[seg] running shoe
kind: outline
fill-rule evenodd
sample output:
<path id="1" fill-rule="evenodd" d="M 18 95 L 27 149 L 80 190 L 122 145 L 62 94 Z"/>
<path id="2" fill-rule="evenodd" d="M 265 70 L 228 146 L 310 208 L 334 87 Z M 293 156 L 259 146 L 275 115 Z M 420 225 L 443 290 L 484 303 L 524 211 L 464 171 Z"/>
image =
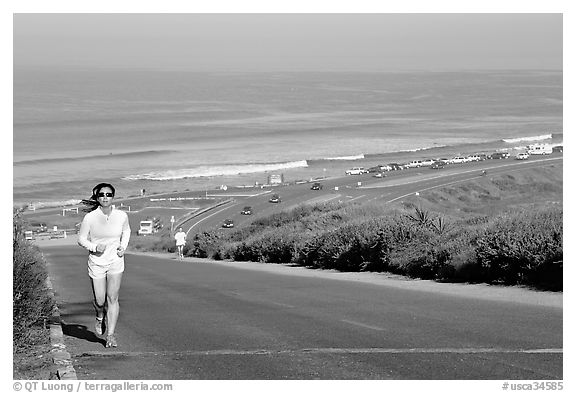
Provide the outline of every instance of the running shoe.
<path id="1" fill-rule="evenodd" d="M 102 335 L 103 333 L 103 321 L 104 317 L 100 318 L 97 317 L 96 319 L 95 326 L 95 331 L 98 335 Z"/>
<path id="2" fill-rule="evenodd" d="M 114 334 L 111 334 L 107 336 L 106 343 L 106 348 L 117 347 L 117 342 L 116 338 Z"/>

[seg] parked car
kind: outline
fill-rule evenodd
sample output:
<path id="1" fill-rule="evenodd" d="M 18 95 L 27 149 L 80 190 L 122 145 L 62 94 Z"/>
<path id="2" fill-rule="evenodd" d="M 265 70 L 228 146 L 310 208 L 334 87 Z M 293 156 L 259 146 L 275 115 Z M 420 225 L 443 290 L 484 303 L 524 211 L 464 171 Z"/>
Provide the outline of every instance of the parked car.
<path id="1" fill-rule="evenodd" d="M 447 164 L 445 162 L 441 161 L 437 160 L 439 161 L 435 161 L 431 166 L 430 164 L 430 169 L 443 169 Z"/>
<path id="2" fill-rule="evenodd" d="M 466 161 L 467 160 L 463 157 L 461 156 L 457 156 L 453 158 L 448 161 L 452 164 L 456 164 L 465 163 Z"/>
<path id="3" fill-rule="evenodd" d="M 321 183 L 317 182 L 316 182 L 311 186 L 311 190 L 320 190 L 324 187 L 323 186 Z"/>
<path id="4" fill-rule="evenodd" d="M 272 203 L 280 203 L 281 201 L 281 199 L 279 195 L 277 194 L 273 194 L 270 199 L 269 201 Z"/>
<path id="5" fill-rule="evenodd" d="M 432 159 L 426 159 L 422 161 L 422 166 L 430 166 L 435 162 L 438 160 Z"/>
<path id="6" fill-rule="evenodd" d="M 43 233 L 47 231 L 47 226 L 45 223 L 41 222 L 30 222 L 28 225 L 28 230 L 29 230 L 35 233 Z"/>
<path id="7" fill-rule="evenodd" d="M 391 163 L 387 165 L 391 168 L 393 168 L 390 170 L 402 170 L 403 168 L 403 166 L 397 163 Z"/>
<path id="8" fill-rule="evenodd" d="M 361 175 L 368 172 L 365 168 L 361 167 L 355 167 L 345 171 L 345 174 L 348 175 Z"/>
<path id="9" fill-rule="evenodd" d="M 421 166 L 421 161 L 417 160 L 413 160 L 406 164 L 405 165 L 406 168 L 416 168 Z"/>
<path id="10" fill-rule="evenodd" d="M 222 227 L 227 228 L 232 228 L 234 227 L 234 223 L 232 219 L 225 219 L 222 225 Z"/>
<path id="11" fill-rule="evenodd" d="M 478 155 L 469 155 L 466 159 L 468 160 L 466 161 L 472 162 L 481 161 L 481 157 Z"/>
<path id="12" fill-rule="evenodd" d="M 139 224 L 139 228 L 137 232 L 138 235 L 143 236 L 154 234 L 163 228 L 163 225 L 159 217 L 148 217 L 144 220 L 141 220 Z"/>
<path id="13" fill-rule="evenodd" d="M 532 155 L 547 155 L 552 154 L 553 150 L 552 146 L 544 144 L 535 144 L 527 146 L 528 149 L 528 153 Z"/>
<path id="14" fill-rule="evenodd" d="M 562 153 L 563 151 L 563 146 L 561 145 L 557 146 L 554 146 L 552 149 L 554 153 Z"/>
<path id="15" fill-rule="evenodd" d="M 517 154 L 515 158 L 517 160 L 527 160 L 529 158 L 529 154 L 525 152 L 520 152 L 522 153 Z"/>
<path id="16" fill-rule="evenodd" d="M 422 166 L 422 161 L 420 160 L 414 160 L 412 161 L 405 166 L 408 168 L 418 168 Z"/>
<path id="17" fill-rule="evenodd" d="M 250 215 L 252 214 L 252 210 L 251 206 L 245 206 L 241 212 L 242 215 Z"/>
<path id="18" fill-rule="evenodd" d="M 490 159 L 506 159 L 509 157 L 509 153 L 505 152 L 494 152 L 490 157 Z"/>

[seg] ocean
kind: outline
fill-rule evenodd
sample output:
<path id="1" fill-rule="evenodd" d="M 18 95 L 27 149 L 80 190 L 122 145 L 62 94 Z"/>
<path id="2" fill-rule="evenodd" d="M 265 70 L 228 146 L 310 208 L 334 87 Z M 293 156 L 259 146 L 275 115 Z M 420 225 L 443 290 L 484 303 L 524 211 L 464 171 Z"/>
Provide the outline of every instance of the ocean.
<path id="1" fill-rule="evenodd" d="M 13 203 L 57 206 L 88 198 L 95 183 L 106 181 L 115 185 L 118 197 L 136 196 L 143 187 L 149 193 L 212 189 L 221 186 L 265 184 L 269 174 L 283 174 L 286 181 L 343 175 L 344 168 L 405 161 L 413 158 L 442 157 L 468 153 L 520 149 L 532 142 L 563 144 L 562 116 L 563 108 L 562 71 L 405 72 L 357 73 L 351 72 L 301 73 L 207 73 L 130 69 L 26 69 L 14 70 L 13 147 Z"/>

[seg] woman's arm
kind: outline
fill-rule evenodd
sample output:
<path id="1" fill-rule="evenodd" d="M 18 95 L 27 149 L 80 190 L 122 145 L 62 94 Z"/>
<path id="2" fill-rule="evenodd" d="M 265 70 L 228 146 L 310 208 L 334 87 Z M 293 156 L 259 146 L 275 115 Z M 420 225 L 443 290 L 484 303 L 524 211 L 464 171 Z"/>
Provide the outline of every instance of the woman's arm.
<path id="1" fill-rule="evenodd" d="M 86 249 L 91 252 L 97 252 L 97 244 L 92 242 L 88 240 L 88 235 L 90 231 L 90 224 L 89 219 L 87 214 L 82 221 L 79 232 L 78 240 L 78 244 L 82 247 Z"/>
<path id="2" fill-rule="evenodd" d="M 124 251 L 127 247 L 130 239 L 131 233 L 131 229 L 129 224 L 129 220 L 127 214 L 124 213 L 125 218 L 124 220 L 121 238 L 121 242 L 120 244 Z"/>

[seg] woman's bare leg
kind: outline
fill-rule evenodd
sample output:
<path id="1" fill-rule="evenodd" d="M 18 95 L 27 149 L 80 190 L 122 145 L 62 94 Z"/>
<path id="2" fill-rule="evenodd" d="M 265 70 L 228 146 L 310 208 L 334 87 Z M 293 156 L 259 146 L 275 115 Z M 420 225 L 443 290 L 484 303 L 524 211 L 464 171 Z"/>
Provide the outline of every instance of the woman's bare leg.
<path id="1" fill-rule="evenodd" d="M 107 307 L 107 335 L 114 334 L 119 314 L 119 291 L 121 283 L 122 277 L 122 272 L 117 274 L 108 274 L 107 279 L 106 299 Z"/>
<path id="2" fill-rule="evenodd" d="M 97 316 L 100 320 L 104 315 L 104 311 L 106 299 L 107 283 L 106 278 L 97 279 L 93 278 L 91 280 L 92 284 L 92 288 L 94 297 L 93 304 L 96 311 Z"/>

